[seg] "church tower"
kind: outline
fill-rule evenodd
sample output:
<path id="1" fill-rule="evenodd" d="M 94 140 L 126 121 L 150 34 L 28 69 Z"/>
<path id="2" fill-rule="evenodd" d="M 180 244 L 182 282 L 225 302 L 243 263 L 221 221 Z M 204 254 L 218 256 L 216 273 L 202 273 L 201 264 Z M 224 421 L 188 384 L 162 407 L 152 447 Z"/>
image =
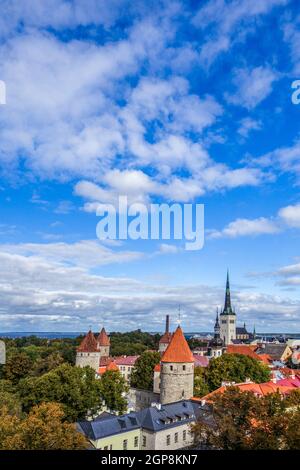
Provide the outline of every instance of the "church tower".
<path id="1" fill-rule="evenodd" d="M 166 322 L 165 331 L 164 335 L 160 338 L 159 343 L 159 351 L 160 353 L 164 353 L 168 346 L 171 340 L 172 336 L 172 335 L 169 331 L 169 315 L 167 315 L 166 318 Z"/>
<path id="2" fill-rule="evenodd" d="M 81 367 L 89 366 L 93 368 L 97 372 L 98 372 L 101 353 L 98 347 L 97 342 L 91 330 L 89 331 L 82 341 L 77 349 L 76 358 L 76 366 Z"/>
<path id="3" fill-rule="evenodd" d="M 223 354 L 224 346 L 223 340 L 220 337 L 220 328 L 219 319 L 218 308 L 217 310 L 216 319 L 214 329 L 214 338 L 209 342 L 208 349 L 208 355 L 211 357 L 218 357 L 222 355 Z"/>
<path id="4" fill-rule="evenodd" d="M 232 308 L 231 303 L 230 289 L 229 276 L 229 272 L 227 271 L 226 291 L 225 296 L 225 303 L 224 308 L 220 315 L 220 336 L 223 341 L 225 345 L 231 344 L 236 338 L 236 315 Z"/>
<path id="5" fill-rule="evenodd" d="M 173 402 L 192 398 L 193 394 L 194 380 L 194 358 L 180 326 L 178 326 L 170 342 L 161 359 L 160 392 L 160 400 L 161 404 L 171 403 Z"/>
<path id="6" fill-rule="evenodd" d="M 101 358 L 102 357 L 108 357 L 110 352 L 110 340 L 106 332 L 104 327 L 103 327 L 100 332 L 97 338 L 97 344 L 100 351 Z"/>

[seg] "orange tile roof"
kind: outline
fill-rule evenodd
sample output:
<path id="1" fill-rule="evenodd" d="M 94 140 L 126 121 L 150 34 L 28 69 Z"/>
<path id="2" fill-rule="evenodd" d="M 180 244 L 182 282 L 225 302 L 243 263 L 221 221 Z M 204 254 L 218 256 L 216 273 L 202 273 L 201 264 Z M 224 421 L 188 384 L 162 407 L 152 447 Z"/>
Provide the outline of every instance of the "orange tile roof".
<path id="1" fill-rule="evenodd" d="M 270 381 L 265 383 L 258 384 L 250 382 L 248 383 L 233 384 L 233 386 L 238 388 L 242 391 L 249 391 L 254 393 L 260 396 L 264 396 L 268 394 L 278 392 L 283 395 L 290 393 L 294 388 L 293 386 L 286 386 L 280 385 Z M 215 395 L 219 393 L 223 393 L 229 387 L 223 386 L 201 398 L 196 397 L 192 399 L 198 401 L 204 400 L 209 401 Z"/>
<path id="2" fill-rule="evenodd" d="M 95 339 L 94 335 L 90 329 L 89 331 L 82 341 L 78 348 L 77 349 L 78 352 L 95 352 L 99 351 L 96 339 Z"/>
<path id="3" fill-rule="evenodd" d="M 154 370 L 154 372 L 160 372 L 161 368 L 160 364 L 156 364 L 158 365 L 155 365 Z"/>
<path id="4" fill-rule="evenodd" d="M 255 359 L 259 361 L 265 361 L 260 357 L 261 356 L 257 354 L 247 345 L 228 345 L 227 348 L 226 352 L 229 354 L 239 354 L 246 355 Z"/>
<path id="5" fill-rule="evenodd" d="M 268 354 L 258 354 L 259 357 L 262 361 L 263 362 L 268 365 L 272 363 L 272 359 L 270 355 Z"/>
<path id="6" fill-rule="evenodd" d="M 98 374 L 101 375 L 105 373 L 107 371 L 119 371 L 119 369 L 117 365 L 114 360 L 110 360 L 107 365 L 101 366 L 100 366 L 98 370 Z"/>
<path id="7" fill-rule="evenodd" d="M 117 365 L 114 361 L 111 361 L 107 366 L 107 371 L 119 371 L 119 369 Z"/>
<path id="8" fill-rule="evenodd" d="M 97 342 L 98 342 L 100 346 L 109 346 L 110 344 L 110 340 L 104 328 L 102 328 L 102 329 L 99 335 L 98 334 Z"/>
<path id="9" fill-rule="evenodd" d="M 172 333 L 168 332 L 167 332 L 160 338 L 159 343 L 162 344 L 169 344 L 171 340 L 172 336 Z"/>
<path id="10" fill-rule="evenodd" d="M 183 334 L 182 330 L 180 326 L 178 326 L 172 337 L 171 341 L 168 346 L 161 359 L 161 362 L 176 363 L 194 363 L 194 359 L 193 355 Z"/>

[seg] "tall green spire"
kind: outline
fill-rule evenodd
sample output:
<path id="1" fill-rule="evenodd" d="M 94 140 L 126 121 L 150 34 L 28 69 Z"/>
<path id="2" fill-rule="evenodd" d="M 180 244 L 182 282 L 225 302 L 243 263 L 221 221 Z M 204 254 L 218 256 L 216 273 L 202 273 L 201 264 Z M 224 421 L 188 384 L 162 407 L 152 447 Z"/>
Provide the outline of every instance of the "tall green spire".
<path id="1" fill-rule="evenodd" d="M 221 315 L 235 315 L 235 313 L 232 308 L 231 303 L 230 287 L 229 276 L 229 270 L 227 270 L 226 290 L 225 295 L 225 303 L 223 313 L 222 311 Z"/>

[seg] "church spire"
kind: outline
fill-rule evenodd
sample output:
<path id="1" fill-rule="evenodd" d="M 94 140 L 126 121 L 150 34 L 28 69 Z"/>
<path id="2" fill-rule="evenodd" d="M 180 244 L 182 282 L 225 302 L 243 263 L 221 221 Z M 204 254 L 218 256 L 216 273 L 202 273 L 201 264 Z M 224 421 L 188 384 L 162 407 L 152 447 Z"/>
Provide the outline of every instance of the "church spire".
<path id="1" fill-rule="evenodd" d="M 214 329 L 214 334 L 215 338 L 219 337 L 220 335 L 220 329 L 219 318 L 218 309 L 217 307 L 216 319 Z"/>
<path id="2" fill-rule="evenodd" d="M 226 290 L 225 295 L 225 303 L 223 313 L 222 311 L 221 315 L 235 315 L 235 313 L 232 308 L 231 303 L 230 285 L 229 278 L 229 271 L 227 268 Z"/>

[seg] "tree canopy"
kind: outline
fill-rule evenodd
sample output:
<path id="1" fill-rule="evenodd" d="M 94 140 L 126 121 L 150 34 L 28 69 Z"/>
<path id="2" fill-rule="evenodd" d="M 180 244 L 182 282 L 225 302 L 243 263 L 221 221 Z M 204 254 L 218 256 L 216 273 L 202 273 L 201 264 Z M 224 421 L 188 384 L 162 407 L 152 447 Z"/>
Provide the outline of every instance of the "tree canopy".
<path id="1" fill-rule="evenodd" d="M 33 407 L 29 414 L 22 418 L 12 415 L 4 405 L 0 409 L 0 450 L 78 450 L 85 449 L 89 446 L 86 440 L 76 429 L 76 425 L 65 422 L 62 406 L 56 403 L 44 403 Z"/>
<path id="2" fill-rule="evenodd" d="M 248 378 L 257 383 L 262 383 L 268 381 L 270 378 L 270 372 L 267 366 L 266 366 L 255 359 L 245 355 L 235 354 L 223 354 L 222 356 L 212 359 L 205 371 L 205 381 L 207 384 L 210 391 L 215 390 L 220 387 L 223 381 L 227 381 L 239 383 L 243 382 Z"/>
<path id="3" fill-rule="evenodd" d="M 216 394 L 212 399 L 212 422 L 200 420 L 192 427 L 196 445 L 203 444 L 209 447 L 224 450 L 251 450 L 266 449 L 270 450 L 285 449 L 300 449 L 300 390 L 293 394 L 293 406 L 291 406 L 291 397 L 282 398 L 279 393 L 270 394 L 264 397 L 257 397 L 251 392 L 242 392 L 236 387 L 230 387 L 222 394 Z"/>
<path id="4" fill-rule="evenodd" d="M 133 369 L 131 374 L 131 378 L 130 382 L 132 387 L 148 390 L 153 390 L 153 374 L 155 365 L 159 364 L 161 356 L 159 352 L 153 351 L 145 351 L 136 361 Z"/>
<path id="5" fill-rule="evenodd" d="M 124 378 L 119 371 L 109 370 L 103 374 L 101 378 L 100 385 L 101 395 L 104 400 L 106 405 L 110 410 L 119 412 L 121 414 L 125 413 L 127 406 L 127 401 L 124 394 L 128 391 L 128 386 Z"/>
<path id="6" fill-rule="evenodd" d="M 19 384 L 19 391 L 23 405 L 25 411 L 29 411 L 32 406 L 44 402 L 56 402 L 62 404 L 65 415 L 68 420 L 74 422 L 80 418 L 84 418 L 88 410 L 94 411 L 100 408 L 102 403 L 101 394 L 100 381 L 95 378 L 95 372 L 92 368 L 88 367 L 81 368 L 72 366 L 69 364 L 62 364 L 62 365 L 39 377 L 27 377 L 21 380 Z"/>

